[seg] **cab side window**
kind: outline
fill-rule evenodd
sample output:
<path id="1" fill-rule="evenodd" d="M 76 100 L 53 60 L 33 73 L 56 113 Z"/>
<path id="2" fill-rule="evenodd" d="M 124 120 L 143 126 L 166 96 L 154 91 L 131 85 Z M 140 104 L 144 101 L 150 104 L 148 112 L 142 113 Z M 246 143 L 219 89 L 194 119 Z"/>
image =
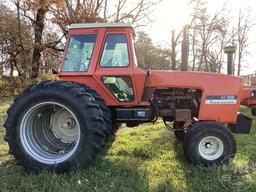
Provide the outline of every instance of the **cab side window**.
<path id="1" fill-rule="evenodd" d="M 129 65 L 129 55 L 128 50 L 127 39 L 125 34 L 110 34 L 109 36 L 108 34 L 104 45 L 104 49 L 102 55 L 100 63 L 100 66 L 105 67 L 125 67 Z"/>
<path id="2" fill-rule="evenodd" d="M 119 101 L 124 102 L 130 102 L 134 101 L 134 95 L 132 81 L 131 77 L 127 76 L 104 76 L 102 79 L 103 82 L 108 89 Z"/>

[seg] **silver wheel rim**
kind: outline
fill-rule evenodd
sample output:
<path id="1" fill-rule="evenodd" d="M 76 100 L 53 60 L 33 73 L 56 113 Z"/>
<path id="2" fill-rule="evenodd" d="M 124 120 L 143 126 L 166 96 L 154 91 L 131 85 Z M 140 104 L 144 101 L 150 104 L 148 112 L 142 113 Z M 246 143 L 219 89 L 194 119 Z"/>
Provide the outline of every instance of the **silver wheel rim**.
<path id="1" fill-rule="evenodd" d="M 224 148 L 223 142 L 218 138 L 214 136 L 208 136 L 204 138 L 200 141 L 198 148 L 199 148 L 199 152 L 200 156 L 207 160 L 212 161 L 217 159 L 223 154 Z"/>
<path id="2" fill-rule="evenodd" d="M 52 102 L 42 102 L 30 108 L 25 114 L 22 119 L 20 127 L 20 135 L 21 143 L 25 151 L 34 159 L 42 163 L 49 164 L 57 164 L 63 162 L 72 156 L 76 150 L 80 140 L 80 126 L 78 121 L 76 117 L 72 111 L 68 108 L 60 103 Z"/>

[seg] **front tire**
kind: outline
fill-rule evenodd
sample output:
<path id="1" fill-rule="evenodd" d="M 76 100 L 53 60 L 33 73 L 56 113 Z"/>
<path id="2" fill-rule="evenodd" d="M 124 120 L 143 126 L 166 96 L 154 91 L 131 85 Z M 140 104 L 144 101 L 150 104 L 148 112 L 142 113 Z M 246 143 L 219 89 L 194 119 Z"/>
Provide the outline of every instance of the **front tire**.
<path id="1" fill-rule="evenodd" d="M 256 108 L 254 107 L 250 109 L 252 110 L 251 111 L 252 115 L 256 116 Z"/>
<path id="2" fill-rule="evenodd" d="M 103 113 L 98 105 L 95 101 L 94 97 L 79 86 L 71 82 L 59 81 L 45 81 L 28 88 L 14 99 L 14 104 L 8 109 L 8 117 L 4 125 L 6 129 L 6 134 L 5 139 L 9 145 L 9 153 L 14 156 L 18 164 L 23 166 L 28 171 L 32 171 L 47 170 L 61 172 L 67 171 L 86 166 L 93 160 L 105 144 L 106 138 L 105 122 L 103 117 Z"/>
<path id="3" fill-rule="evenodd" d="M 236 143 L 234 138 L 230 130 L 224 126 L 220 124 L 213 122 L 202 122 L 195 124 L 192 128 L 188 129 L 187 133 L 186 133 L 184 138 L 183 147 L 184 153 L 188 160 L 194 164 L 199 165 L 201 164 L 206 166 L 214 164 L 218 164 L 227 162 L 235 156 L 236 150 Z"/>

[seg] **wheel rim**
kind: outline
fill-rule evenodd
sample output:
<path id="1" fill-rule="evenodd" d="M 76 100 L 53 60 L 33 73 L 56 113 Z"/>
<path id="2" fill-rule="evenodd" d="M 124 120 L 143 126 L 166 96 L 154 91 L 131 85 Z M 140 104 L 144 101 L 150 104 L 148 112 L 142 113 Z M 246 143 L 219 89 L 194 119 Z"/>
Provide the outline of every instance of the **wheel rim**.
<path id="1" fill-rule="evenodd" d="M 53 102 L 42 102 L 30 108 L 25 114 L 22 119 L 20 127 L 20 137 L 22 145 L 26 152 L 34 159 L 42 163 L 49 164 L 55 164 L 63 162 L 73 155 L 76 150 L 80 140 L 80 126 L 78 121 L 76 117 L 72 111 L 65 106 L 59 103 Z"/>
<path id="2" fill-rule="evenodd" d="M 223 153 L 224 149 L 223 142 L 218 138 L 214 136 L 207 136 L 200 141 L 199 146 L 199 152 L 200 156 L 207 160 L 211 160 L 210 161 L 218 159 Z"/>

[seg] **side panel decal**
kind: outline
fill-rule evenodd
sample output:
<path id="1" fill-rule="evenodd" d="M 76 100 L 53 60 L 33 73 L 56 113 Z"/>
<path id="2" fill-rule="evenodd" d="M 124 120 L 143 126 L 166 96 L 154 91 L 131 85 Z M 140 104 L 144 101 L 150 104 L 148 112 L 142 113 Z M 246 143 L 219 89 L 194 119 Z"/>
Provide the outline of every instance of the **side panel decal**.
<path id="1" fill-rule="evenodd" d="M 237 102 L 237 96 L 231 95 L 220 95 L 216 96 L 207 96 L 206 99 L 205 104 L 236 104 Z"/>

